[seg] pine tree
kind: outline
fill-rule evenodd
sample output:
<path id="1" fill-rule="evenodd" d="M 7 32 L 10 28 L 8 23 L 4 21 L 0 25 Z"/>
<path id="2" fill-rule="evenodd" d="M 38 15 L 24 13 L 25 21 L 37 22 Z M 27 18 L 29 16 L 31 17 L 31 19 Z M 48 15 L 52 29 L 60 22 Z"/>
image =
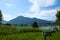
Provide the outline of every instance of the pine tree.
<path id="1" fill-rule="evenodd" d="M 2 24 L 2 13 L 0 9 L 0 24 Z"/>

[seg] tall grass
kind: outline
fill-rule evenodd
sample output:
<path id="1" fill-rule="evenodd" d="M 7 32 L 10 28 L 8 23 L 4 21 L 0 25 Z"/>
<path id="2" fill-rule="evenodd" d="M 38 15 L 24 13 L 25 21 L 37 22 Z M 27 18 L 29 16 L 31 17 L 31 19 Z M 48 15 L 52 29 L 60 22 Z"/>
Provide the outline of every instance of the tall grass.
<path id="1" fill-rule="evenodd" d="M 17 28 L 14 26 L 1 25 L 0 26 L 0 40 L 44 40 L 44 38 L 42 30 L 38 29 L 39 28 Z M 47 36 L 47 40 L 60 40 L 60 32 L 57 32 L 51 36 Z"/>
<path id="2" fill-rule="evenodd" d="M 37 28 L 17 28 L 13 26 L 2 25 L 1 27 L 0 25 L 0 34 L 8 35 L 9 34 L 17 34 L 29 32 L 41 32 L 41 30 Z"/>

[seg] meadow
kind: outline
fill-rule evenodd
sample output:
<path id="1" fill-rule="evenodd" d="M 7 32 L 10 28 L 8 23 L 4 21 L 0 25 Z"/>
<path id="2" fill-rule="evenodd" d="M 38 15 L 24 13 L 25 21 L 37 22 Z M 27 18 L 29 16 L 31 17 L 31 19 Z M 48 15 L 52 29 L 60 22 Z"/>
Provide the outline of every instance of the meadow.
<path id="1" fill-rule="evenodd" d="M 0 40 L 44 40 L 43 31 L 37 28 L 17 28 L 14 26 L 1 25 L 0 26 Z M 60 40 L 60 31 L 55 31 L 57 32 L 51 35 L 53 36 L 47 36 L 47 40 Z"/>

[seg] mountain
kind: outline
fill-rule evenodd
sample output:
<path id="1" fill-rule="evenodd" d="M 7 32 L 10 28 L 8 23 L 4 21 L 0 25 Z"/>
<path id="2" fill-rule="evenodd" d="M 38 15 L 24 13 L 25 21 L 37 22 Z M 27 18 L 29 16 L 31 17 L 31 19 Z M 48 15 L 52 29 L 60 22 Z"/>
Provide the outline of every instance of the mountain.
<path id="1" fill-rule="evenodd" d="M 38 24 L 43 24 L 52 23 L 49 21 L 36 18 L 31 18 L 27 17 L 19 16 L 9 21 L 8 23 L 13 24 L 19 24 L 17 25 L 22 24 L 31 24 L 36 21 Z"/>
<path id="2" fill-rule="evenodd" d="M 2 19 L 2 24 L 4 24 L 8 22 L 4 20 L 3 21 Z"/>

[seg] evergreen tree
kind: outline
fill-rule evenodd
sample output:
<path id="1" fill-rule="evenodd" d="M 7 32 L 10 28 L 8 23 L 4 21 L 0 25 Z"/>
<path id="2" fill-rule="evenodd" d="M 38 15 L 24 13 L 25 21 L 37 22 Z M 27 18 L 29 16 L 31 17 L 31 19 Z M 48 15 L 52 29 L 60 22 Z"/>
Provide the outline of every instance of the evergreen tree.
<path id="1" fill-rule="evenodd" d="M 2 24 L 2 13 L 0 9 L 0 24 Z"/>
<path id="2" fill-rule="evenodd" d="M 38 28 L 38 26 L 37 22 L 35 22 L 31 25 L 33 26 L 31 27 Z"/>
<path id="3" fill-rule="evenodd" d="M 58 12 L 57 10 L 56 17 L 56 21 L 55 25 L 58 25 L 60 26 L 60 9 Z M 55 26 L 54 30 L 58 31 L 58 30 L 57 26 Z M 59 27 L 59 28 L 60 28 L 60 27 Z"/>
<path id="4" fill-rule="evenodd" d="M 59 25 L 60 25 L 60 11 L 57 11 L 56 18 L 56 24 Z"/>

